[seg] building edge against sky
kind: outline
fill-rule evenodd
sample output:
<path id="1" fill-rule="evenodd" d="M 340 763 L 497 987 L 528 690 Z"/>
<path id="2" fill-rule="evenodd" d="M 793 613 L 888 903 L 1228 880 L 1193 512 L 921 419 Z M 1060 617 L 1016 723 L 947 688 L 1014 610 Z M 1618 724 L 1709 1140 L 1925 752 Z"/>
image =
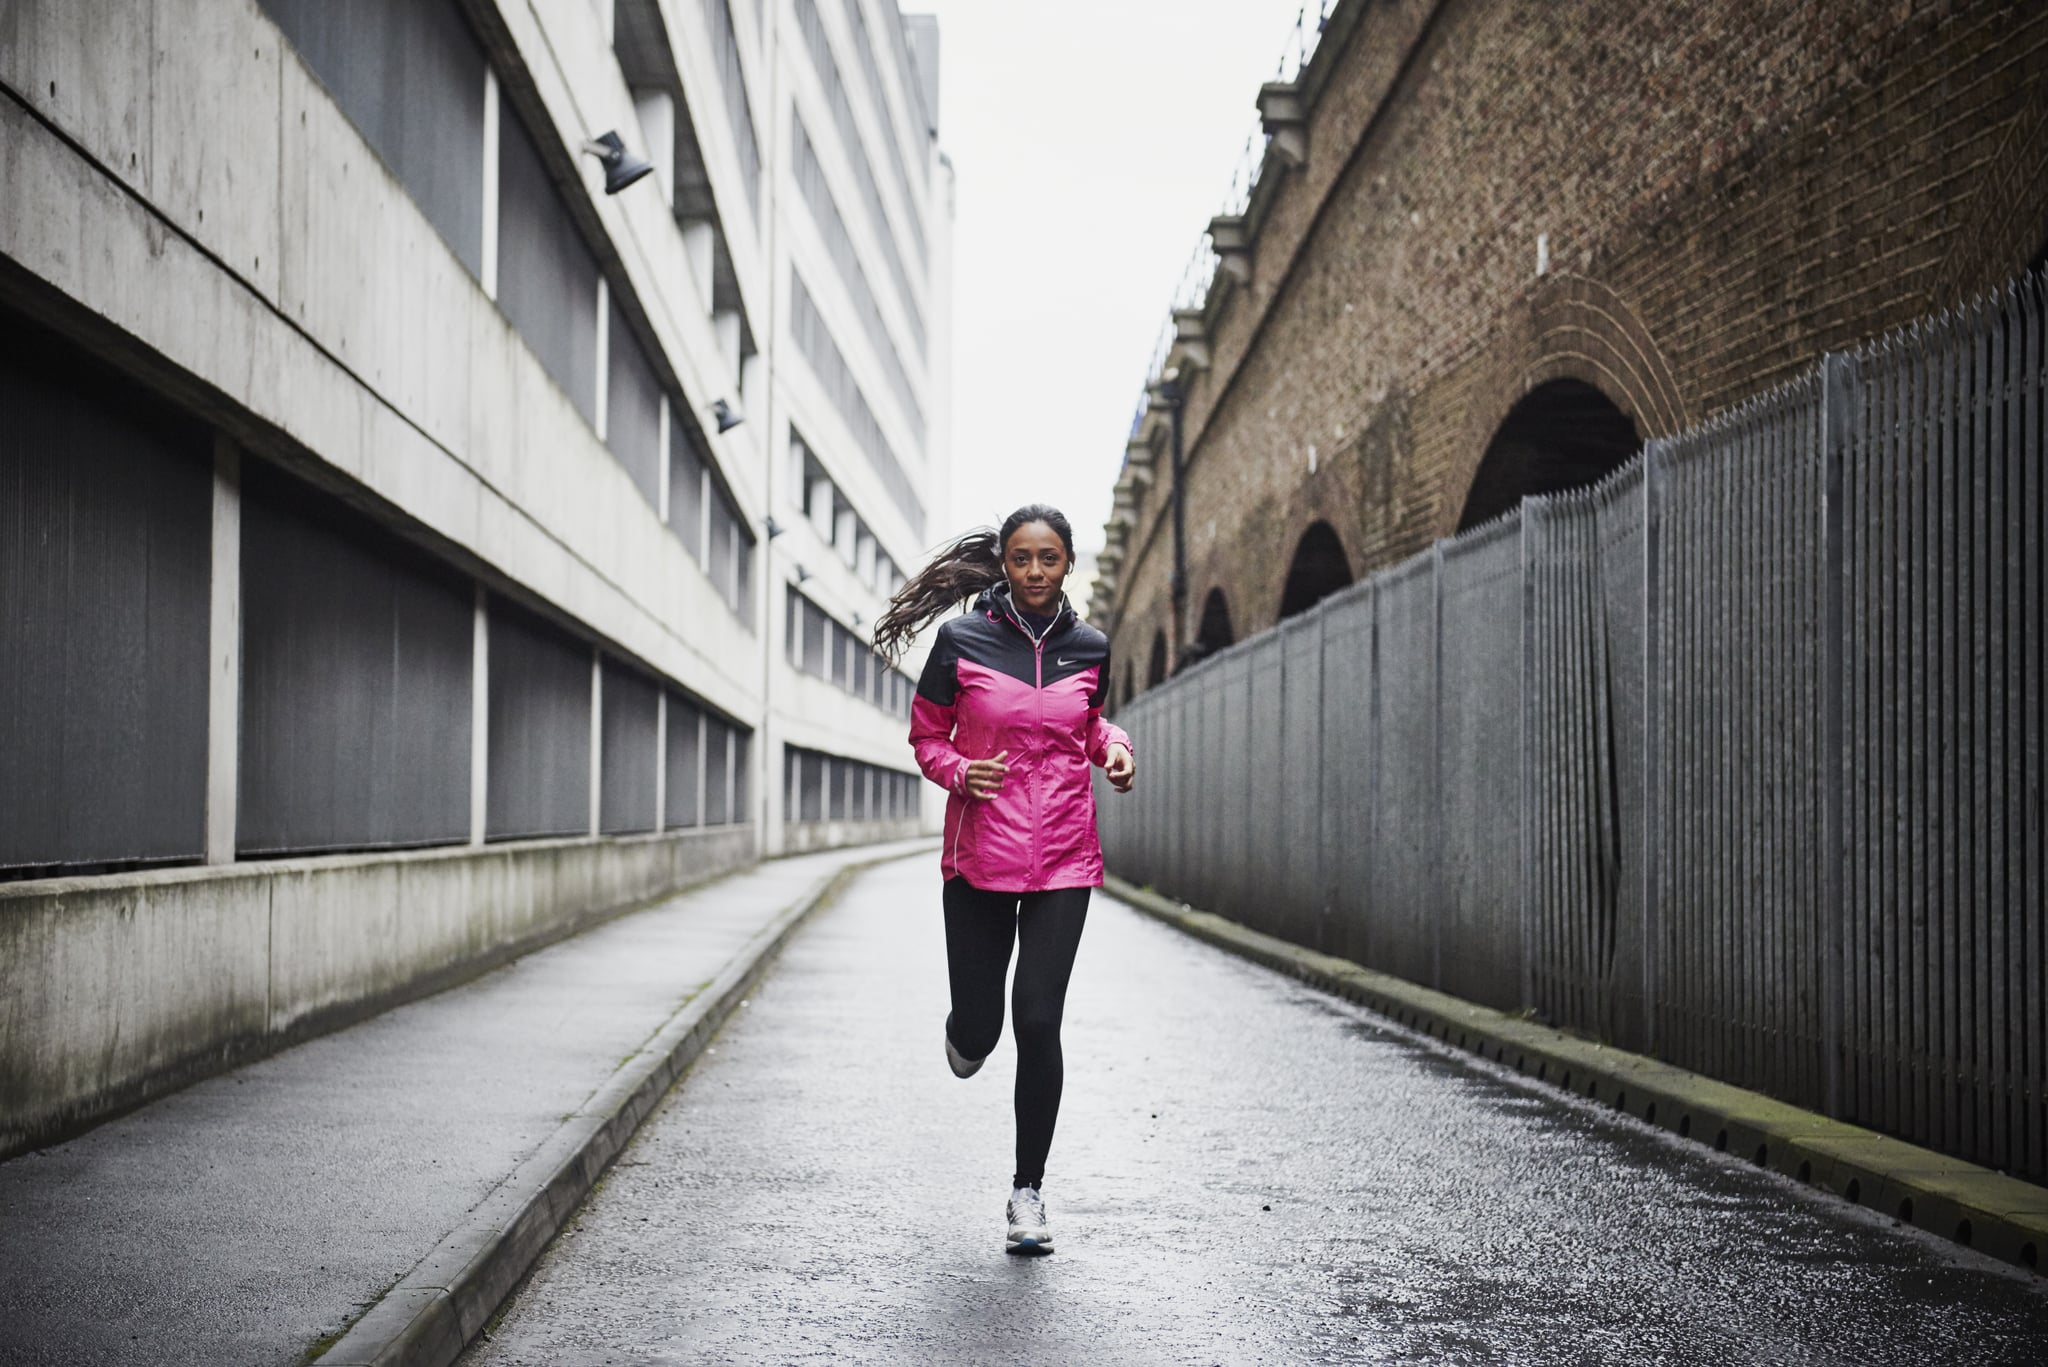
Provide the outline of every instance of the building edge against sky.
<path id="1" fill-rule="evenodd" d="M 403 996 L 749 858 L 926 830 L 926 799 L 903 742 L 916 656 L 892 670 L 867 648 L 874 620 L 947 514 L 952 173 L 937 141 L 938 28 L 881 0 L 578 0 L 539 8 L 484 0 L 355 3 L 343 24 L 315 0 L 153 4 L 148 25 L 50 0 L 0 11 L 0 452 L 0 886 L 1 1154 L 247 1053 Z M 610 130 L 654 171 L 613 196 L 584 142 Z"/>

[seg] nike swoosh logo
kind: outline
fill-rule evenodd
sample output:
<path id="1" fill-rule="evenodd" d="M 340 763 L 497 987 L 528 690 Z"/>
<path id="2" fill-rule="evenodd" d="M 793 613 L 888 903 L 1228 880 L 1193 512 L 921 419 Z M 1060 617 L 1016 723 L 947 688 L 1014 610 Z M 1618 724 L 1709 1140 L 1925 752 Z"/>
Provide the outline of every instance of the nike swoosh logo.
<path id="1" fill-rule="evenodd" d="M 1066 667 L 1077 662 L 1059 658 L 1056 662 L 1056 667 Z"/>

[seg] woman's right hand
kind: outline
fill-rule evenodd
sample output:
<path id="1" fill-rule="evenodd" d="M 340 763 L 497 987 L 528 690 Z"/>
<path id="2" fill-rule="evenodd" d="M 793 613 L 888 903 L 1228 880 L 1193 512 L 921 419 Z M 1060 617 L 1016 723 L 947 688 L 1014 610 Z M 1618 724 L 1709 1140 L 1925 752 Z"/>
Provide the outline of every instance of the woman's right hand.
<path id="1" fill-rule="evenodd" d="M 969 795 L 982 800 L 991 799 L 999 793 L 1008 768 L 1004 761 L 1008 755 L 1006 750 L 992 758 L 971 761 L 968 766 L 965 785 Z"/>

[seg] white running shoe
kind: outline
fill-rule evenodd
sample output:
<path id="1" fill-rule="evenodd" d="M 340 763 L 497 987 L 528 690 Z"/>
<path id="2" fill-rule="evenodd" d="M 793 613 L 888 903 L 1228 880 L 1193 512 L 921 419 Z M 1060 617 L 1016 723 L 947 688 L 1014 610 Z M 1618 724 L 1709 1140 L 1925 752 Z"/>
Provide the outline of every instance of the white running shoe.
<path id="1" fill-rule="evenodd" d="M 1014 1188 L 1007 1204 L 1006 1213 L 1009 1226 L 1005 1252 L 1015 1254 L 1050 1254 L 1053 1250 L 1053 1238 L 1042 1197 L 1037 1189 L 1027 1186 Z"/>
<path id="2" fill-rule="evenodd" d="M 964 1079 L 971 1076 L 980 1069 L 986 1058 L 970 1059 L 957 1050 L 950 1036 L 950 1015 L 945 1032 L 945 1051 L 948 1064 L 956 1077 Z"/>

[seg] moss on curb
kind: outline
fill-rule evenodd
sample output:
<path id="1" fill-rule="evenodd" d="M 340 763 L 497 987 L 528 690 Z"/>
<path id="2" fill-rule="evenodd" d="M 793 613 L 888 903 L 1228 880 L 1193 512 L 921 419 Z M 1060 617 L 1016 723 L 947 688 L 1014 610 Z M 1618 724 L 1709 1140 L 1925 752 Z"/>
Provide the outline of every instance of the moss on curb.
<path id="1" fill-rule="evenodd" d="M 1205 941 L 1379 1013 L 1407 1027 L 1688 1138 L 2042 1275 L 2048 1251 L 2048 1189 L 1791 1105 L 1783 1101 L 1473 1003 L 1279 939 L 1110 876 L 1104 891 L 1128 904 Z"/>

